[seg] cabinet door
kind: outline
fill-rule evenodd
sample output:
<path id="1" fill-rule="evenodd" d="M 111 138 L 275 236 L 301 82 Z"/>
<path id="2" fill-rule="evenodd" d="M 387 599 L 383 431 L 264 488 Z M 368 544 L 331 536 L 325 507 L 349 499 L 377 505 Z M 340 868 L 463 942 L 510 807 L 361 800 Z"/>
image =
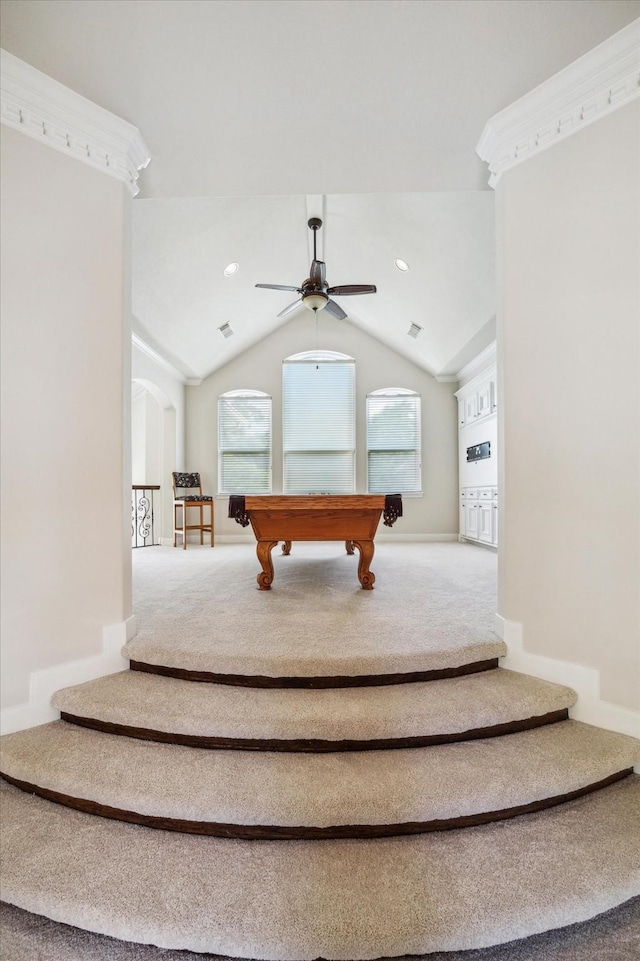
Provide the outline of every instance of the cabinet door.
<path id="1" fill-rule="evenodd" d="M 493 539 L 492 543 L 497 546 L 498 542 L 498 505 L 495 501 L 492 506 L 493 518 Z"/>
<path id="2" fill-rule="evenodd" d="M 478 505 L 474 503 L 475 504 L 467 504 L 465 510 L 466 521 L 465 526 L 465 536 L 474 539 L 478 539 L 478 519 L 479 510 Z"/>
<path id="3" fill-rule="evenodd" d="M 489 503 L 480 503 L 477 509 L 478 517 L 478 539 L 484 543 L 493 544 L 493 513 L 494 515 L 493 505 Z"/>
<path id="4" fill-rule="evenodd" d="M 464 421 L 466 425 L 477 418 L 478 414 L 478 401 L 477 394 L 474 393 L 464 398 Z"/>
<path id="5" fill-rule="evenodd" d="M 496 408 L 495 393 L 495 384 L 494 380 L 489 380 L 481 385 L 478 391 L 478 417 L 482 417 L 494 412 Z"/>

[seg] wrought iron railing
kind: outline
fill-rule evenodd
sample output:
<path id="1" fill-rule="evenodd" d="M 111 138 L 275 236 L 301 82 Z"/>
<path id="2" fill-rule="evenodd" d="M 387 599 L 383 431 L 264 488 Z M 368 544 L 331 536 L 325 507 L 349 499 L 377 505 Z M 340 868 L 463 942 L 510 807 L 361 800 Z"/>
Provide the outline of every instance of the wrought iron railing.
<path id="1" fill-rule="evenodd" d="M 132 485 L 131 522 L 131 528 L 132 548 L 152 546 L 159 543 L 154 522 L 154 498 L 155 492 L 160 490 L 160 485 Z"/>

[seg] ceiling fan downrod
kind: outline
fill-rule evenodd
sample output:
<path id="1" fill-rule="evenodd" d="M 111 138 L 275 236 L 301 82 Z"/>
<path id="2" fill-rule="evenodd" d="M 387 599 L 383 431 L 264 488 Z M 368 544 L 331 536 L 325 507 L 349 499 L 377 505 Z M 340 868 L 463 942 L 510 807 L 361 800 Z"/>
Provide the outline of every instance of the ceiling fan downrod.
<path id="1" fill-rule="evenodd" d="M 316 238 L 317 232 L 322 226 L 322 219 L 315 217 L 311 217 L 308 222 L 308 226 L 313 232 L 313 260 L 316 261 L 317 259 L 316 242 Z"/>

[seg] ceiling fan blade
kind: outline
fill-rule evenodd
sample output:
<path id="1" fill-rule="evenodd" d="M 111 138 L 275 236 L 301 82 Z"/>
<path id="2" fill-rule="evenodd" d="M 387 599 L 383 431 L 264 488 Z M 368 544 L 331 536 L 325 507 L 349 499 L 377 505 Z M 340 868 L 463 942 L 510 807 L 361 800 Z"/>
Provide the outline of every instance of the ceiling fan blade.
<path id="1" fill-rule="evenodd" d="M 347 319 L 347 315 L 344 311 L 338 304 L 331 300 L 328 300 L 326 305 L 324 309 L 325 310 L 334 316 L 339 320 Z"/>
<path id="2" fill-rule="evenodd" d="M 302 299 L 300 298 L 288 306 L 277 315 L 278 318 L 286 316 L 291 313 L 295 311 L 298 307 L 302 306 Z"/>
<path id="3" fill-rule="evenodd" d="M 327 292 L 330 295 L 341 296 L 365 294 L 372 293 L 376 293 L 377 289 L 375 285 L 343 285 L 329 288 Z"/>
<path id="4" fill-rule="evenodd" d="M 314 286 L 322 286 L 325 282 L 326 266 L 324 262 L 313 259 L 310 270 L 310 280 Z"/>
<path id="5" fill-rule="evenodd" d="M 258 288 L 279 290 L 286 291 L 290 291 L 301 292 L 301 289 L 295 286 L 280 285 L 268 284 L 257 284 L 254 286 Z"/>

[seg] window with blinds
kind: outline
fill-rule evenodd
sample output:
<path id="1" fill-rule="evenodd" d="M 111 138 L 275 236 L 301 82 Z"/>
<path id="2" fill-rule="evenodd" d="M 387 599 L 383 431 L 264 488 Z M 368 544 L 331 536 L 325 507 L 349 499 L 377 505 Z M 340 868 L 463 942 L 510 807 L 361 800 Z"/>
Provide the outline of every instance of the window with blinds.
<path id="1" fill-rule="evenodd" d="M 219 494 L 271 494 L 272 458 L 272 398 L 262 392 L 247 390 L 236 390 L 221 395 L 218 400 Z"/>
<path id="2" fill-rule="evenodd" d="M 400 388 L 388 388 L 372 392 L 367 398 L 367 440 L 368 492 L 373 493 L 419 493 L 421 489 L 421 461 L 420 396 L 412 391 Z"/>
<path id="3" fill-rule="evenodd" d="M 283 487 L 286 494 L 326 493 L 331 494 L 355 492 L 355 360 L 337 352 L 317 351 L 294 355 L 283 362 Z"/>

